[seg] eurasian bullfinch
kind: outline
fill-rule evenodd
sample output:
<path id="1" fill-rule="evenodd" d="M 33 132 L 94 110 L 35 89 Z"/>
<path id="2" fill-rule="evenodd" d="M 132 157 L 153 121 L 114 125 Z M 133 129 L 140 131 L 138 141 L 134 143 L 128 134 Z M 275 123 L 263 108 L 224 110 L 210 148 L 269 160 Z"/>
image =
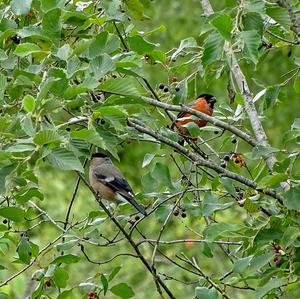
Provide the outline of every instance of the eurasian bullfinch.
<path id="1" fill-rule="evenodd" d="M 90 183 L 93 189 L 103 198 L 107 200 L 117 202 L 117 203 L 124 202 L 124 199 L 132 205 L 141 213 L 146 216 L 147 214 L 146 210 L 140 205 L 135 201 L 134 196 L 132 189 L 129 184 L 123 176 L 121 172 L 115 167 L 109 157 L 102 153 L 94 153 L 91 158 L 89 172 L 89 177 Z"/>

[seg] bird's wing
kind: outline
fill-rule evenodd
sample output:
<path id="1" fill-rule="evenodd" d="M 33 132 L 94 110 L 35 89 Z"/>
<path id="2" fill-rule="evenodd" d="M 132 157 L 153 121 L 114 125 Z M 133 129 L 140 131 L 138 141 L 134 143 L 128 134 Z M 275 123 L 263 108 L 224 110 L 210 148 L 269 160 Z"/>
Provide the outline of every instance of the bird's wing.
<path id="1" fill-rule="evenodd" d="M 131 204 L 140 212 L 145 215 L 147 215 L 147 213 L 144 208 L 137 203 L 134 198 L 134 194 L 132 190 L 132 189 L 128 183 L 122 176 L 120 172 L 116 169 L 104 175 L 100 168 L 95 169 L 95 175 L 97 179 L 98 180 L 103 184 L 110 188 L 115 192 L 120 195 L 124 198 Z"/>

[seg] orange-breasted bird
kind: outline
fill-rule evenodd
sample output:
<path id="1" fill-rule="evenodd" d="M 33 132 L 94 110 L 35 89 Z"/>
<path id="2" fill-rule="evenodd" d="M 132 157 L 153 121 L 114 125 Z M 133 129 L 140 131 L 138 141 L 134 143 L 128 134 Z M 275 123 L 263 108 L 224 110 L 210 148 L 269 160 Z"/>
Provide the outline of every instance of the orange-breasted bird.
<path id="1" fill-rule="evenodd" d="M 207 122 L 207 121 L 202 120 L 190 119 L 187 117 L 193 116 L 189 113 L 185 112 L 180 112 L 177 116 L 177 118 L 173 123 L 171 128 L 175 131 L 180 133 L 181 134 L 189 137 L 190 135 L 187 127 L 183 126 L 185 125 L 192 122 L 199 126 L 197 127 L 202 127 L 206 126 Z M 216 98 L 212 95 L 208 94 L 201 94 L 192 102 L 187 105 L 193 109 L 194 109 L 204 113 L 210 116 L 213 114 L 213 109 L 216 102 Z M 189 138 L 194 141 L 198 138 Z M 182 140 L 178 143 L 183 144 Z"/>

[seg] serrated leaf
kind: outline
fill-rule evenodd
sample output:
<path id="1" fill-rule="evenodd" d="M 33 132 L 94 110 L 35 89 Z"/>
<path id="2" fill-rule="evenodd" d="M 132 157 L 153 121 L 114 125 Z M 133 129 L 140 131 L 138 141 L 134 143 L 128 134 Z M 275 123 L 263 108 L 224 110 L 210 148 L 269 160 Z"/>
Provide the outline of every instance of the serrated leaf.
<path id="1" fill-rule="evenodd" d="M 294 118 L 294 121 L 291 127 L 291 129 L 300 129 L 300 118 L 296 118 L 295 120 Z"/>
<path id="2" fill-rule="evenodd" d="M 212 33 L 205 39 L 204 44 L 204 49 L 203 54 L 201 59 L 202 61 L 203 66 L 205 67 L 221 59 L 222 54 L 223 50 L 224 40 L 220 34 L 218 33 Z"/>
<path id="3" fill-rule="evenodd" d="M 62 243 L 57 244 L 56 247 L 57 251 L 64 251 L 69 249 L 77 245 L 78 244 L 78 240 L 69 240 L 69 241 Z"/>
<path id="4" fill-rule="evenodd" d="M 136 82 L 133 78 L 114 78 L 116 79 L 111 79 L 107 80 L 103 83 L 100 86 L 100 90 L 112 93 L 123 95 L 129 95 L 136 96 L 140 95 L 140 93 L 137 87 Z"/>
<path id="5" fill-rule="evenodd" d="M 60 21 L 61 11 L 61 9 L 57 8 L 56 8 L 49 11 L 43 16 L 42 23 L 42 27 L 44 31 L 48 36 L 53 37 L 59 37 L 60 35 L 62 25 Z"/>
<path id="6" fill-rule="evenodd" d="M 171 178 L 170 171 L 168 166 L 159 162 L 157 163 L 156 163 L 154 168 L 152 172 L 151 171 L 151 176 L 159 183 L 172 189 L 173 188 L 173 184 Z"/>
<path id="7" fill-rule="evenodd" d="M 23 107 L 26 112 L 33 112 L 35 108 L 35 101 L 34 97 L 31 96 L 31 95 L 27 95 L 23 98 L 22 105 Z"/>
<path id="8" fill-rule="evenodd" d="M 82 173 L 84 172 L 84 170 L 80 161 L 74 154 L 74 153 L 63 148 L 56 148 L 52 150 L 52 152 L 46 157 L 53 166 L 63 170 L 76 170 Z"/>
<path id="9" fill-rule="evenodd" d="M 272 153 L 279 152 L 280 150 L 276 148 L 271 147 L 267 147 L 259 145 L 258 145 L 254 147 L 252 151 L 252 159 L 257 159 L 263 157 L 265 157 Z"/>
<path id="10" fill-rule="evenodd" d="M 148 53 L 154 50 L 156 46 L 156 45 L 145 40 L 142 36 L 138 35 L 136 35 L 128 37 L 128 41 L 130 45 L 130 49 L 135 52 L 142 55 L 143 54 Z"/>
<path id="11" fill-rule="evenodd" d="M 9 146 L 6 150 L 7 152 L 18 153 L 24 152 L 31 151 L 35 150 L 35 146 L 30 144 L 15 144 L 17 145 Z"/>
<path id="12" fill-rule="evenodd" d="M 233 24 L 232 20 L 230 16 L 226 14 L 222 14 L 212 19 L 210 22 L 219 32 L 226 40 L 230 40 L 231 38 L 231 32 L 233 28 Z"/>
<path id="13" fill-rule="evenodd" d="M 81 258 L 78 256 L 70 254 L 68 254 L 66 255 L 60 256 L 54 259 L 50 264 L 59 264 L 61 263 L 70 264 L 79 262 Z"/>
<path id="14" fill-rule="evenodd" d="M 91 74 L 94 77 L 99 80 L 100 79 L 109 72 L 115 70 L 115 65 L 113 61 L 110 57 L 110 56 L 106 54 L 102 54 L 91 60 L 88 70 Z"/>
<path id="15" fill-rule="evenodd" d="M 240 236 L 240 234 L 235 233 L 242 229 L 242 226 L 240 225 L 235 224 L 219 223 L 213 223 L 211 224 L 205 228 L 204 233 L 205 239 L 208 241 L 212 241 L 216 239 L 220 236 L 228 237 L 233 236 Z"/>
<path id="16" fill-rule="evenodd" d="M 52 130 L 46 130 L 42 131 L 39 131 L 35 136 L 33 139 L 34 143 L 38 145 L 43 145 L 53 143 L 60 143 L 60 137 L 56 131 Z"/>
<path id="17" fill-rule="evenodd" d="M 11 8 L 14 14 L 19 15 L 24 15 L 28 14 L 31 8 L 32 0 L 12 0 L 10 6 L 11 4 Z"/>
<path id="18" fill-rule="evenodd" d="M 273 108 L 275 104 L 277 99 L 278 99 L 278 95 L 280 90 L 280 85 L 276 84 L 278 85 L 270 86 L 268 86 L 266 91 L 265 94 L 265 98 L 266 108 Z"/>
<path id="19" fill-rule="evenodd" d="M 243 48 L 245 52 L 245 57 L 252 61 L 255 64 L 257 64 L 259 56 L 259 54 L 258 49 L 261 43 L 261 38 L 257 31 L 253 30 L 248 30 L 250 31 L 242 31 L 240 34 L 241 39 L 243 43 Z"/>
<path id="20" fill-rule="evenodd" d="M 6 190 L 5 186 L 6 182 L 6 177 L 15 169 L 16 165 L 17 164 L 9 164 L 11 165 L 6 165 L 0 168 L 0 194 L 4 194 Z"/>
<path id="21" fill-rule="evenodd" d="M 242 21 L 244 28 L 245 31 L 256 30 L 260 33 L 258 34 L 262 34 L 263 30 L 263 20 L 260 14 L 258 13 L 253 12 L 249 12 L 249 13 L 244 14 L 242 18 Z"/>
<path id="22" fill-rule="evenodd" d="M 218 299 L 218 294 L 217 290 L 213 288 L 211 289 L 204 287 L 196 287 L 195 290 L 195 295 L 197 299 Z"/>
<path id="23" fill-rule="evenodd" d="M 24 220 L 25 213 L 21 208 L 15 207 L 2 207 L 4 208 L 0 208 L 0 216 L 6 218 L 15 222 L 20 222 Z"/>
<path id="24" fill-rule="evenodd" d="M 242 258 L 241 258 L 235 261 L 233 267 L 233 272 L 241 274 L 243 274 L 246 269 L 250 264 L 251 260 L 253 259 L 253 255 L 249 256 L 246 257 Z"/>
<path id="25" fill-rule="evenodd" d="M 41 7 L 44 12 L 46 12 L 55 8 L 63 8 L 64 4 L 65 4 L 65 0 L 41 0 Z"/>
<path id="26" fill-rule="evenodd" d="M 32 187 L 30 188 L 24 192 L 16 195 L 16 200 L 20 203 L 24 203 L 32 199 L 33 198 L 39 198 L 37 199 L 42 200 L 44 199 L 44 195 L 41 193 L 39 189 Z"/>
<path id="27" fill-rule="evenodd" d="M 132 298 L 135 294 L 130 286 L 129 286 L 125 283 L 119 283 L 111 288 L 110 291 L 115 295 L 121 298 L 125 299 Z"/>
<path id="28" fill-rule="evenodd" d="M 73 289 L 69 289 L 71 290 L 66 290 L 62 292 L 58 295 L 57 299 L 65 299 L 69 298 L 70 295 L 72 295 Z M 75 297 L 70 297 L 73 298 Z"/>
<path id="29" fill-rule="evenodd" d="M 23 44 L 19 44 L 14 51 L 14 54 L 17 56 L 24 57 L 31 54 L 36 53 L 38 53 L 43 52 L 39 46 L 35 44 L 31 43 L 21 43 Z"/>
<path id="30" fill-rule="evenodd" d="M 287 9 L 281 7 L 276 5 L 276 6 L 271 7 L 267 7 L 266 10 L 267 15 L 271 17 L 274 20 L 287 29 L 289 29 L 291 25 L 291 22 Z"/>

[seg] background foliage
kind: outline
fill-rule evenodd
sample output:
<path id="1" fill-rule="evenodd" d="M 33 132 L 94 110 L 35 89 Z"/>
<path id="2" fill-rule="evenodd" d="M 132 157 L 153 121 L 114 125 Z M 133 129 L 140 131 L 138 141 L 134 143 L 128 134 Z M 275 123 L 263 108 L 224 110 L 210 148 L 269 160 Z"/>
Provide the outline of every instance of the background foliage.
<path id="1" fill-rule="evenodd" d="M 300 251 L 299 226 L 300 200 L 299 145 L 300 41 L 299 1 L 211 1 L 214 11 L 207 12 L 207 1 L 188 0 L 184 1 L 116 0 L 95 1 L 37 0 L 3 0 L 0 5 L 0 139 L 0 192 L 2 197 L 0 211 L 0 298 L 112 298 L 159 298 L 159 291 L 172 298 L 299 298 Z M 248 84 L 255 106 L 271 147 L 256 142 L 253 146 L 232 132 L 211 124 L 201 129 L 189 126 L 190 134 L 199 136 L 198 145 L 208 156 L 209 165 L 203 167 L 194 162 L 203 160 L 190 145 L 173 150 L 179 137 L 169 129 L 172 123 L 165 110 L 157 107 L 157 101 L 149 105 L 149 98 L 169 104 L 186 104 L 202 92 L 213 93 L 218 100 L 213 116 L 255 138 L 245 103 L 247 93 L 237 85 L 236 71 L 233 67 L 233 56 L 237 59 Z M 137 199 L 152 213 L 142 220 L 129 205 L 119 206 L 113 216 L 99 204 L 82 180 L 86 175 L 87 160 L 97 147 L 109 153 L 134 188 Z M 270 167 L 266 167 L 265 158 L 271 153 L 278 161 Z M 239 179 L 230 178 L 226 170 L 236 173 Z M 146 125 L 152 136 L 142 130 Z M 243 160 L 239 164 L 234 152 Z M 244 178 L 256 183 L 246 184 Z M 263 194 L 271 190 L 273 196 Z"/>

